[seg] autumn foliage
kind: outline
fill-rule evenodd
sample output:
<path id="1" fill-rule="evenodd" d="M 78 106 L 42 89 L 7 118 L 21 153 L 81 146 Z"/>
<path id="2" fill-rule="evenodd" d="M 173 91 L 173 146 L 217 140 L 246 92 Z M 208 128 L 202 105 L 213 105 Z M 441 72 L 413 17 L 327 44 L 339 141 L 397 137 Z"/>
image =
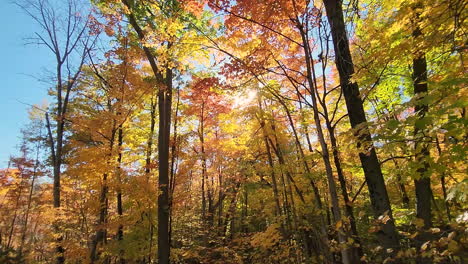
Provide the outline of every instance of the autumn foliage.
<path id="1" fill-rule="evenodd" d="M 468 139 L 466 126 L 467 94 L 466 84 L 467 2 L 458 0 L 324 1 L 242 0 L 171 0 L 167 1 L 93 0 L 86 6 L 90 12 L 83 31 L 76 42 L 82 52 L 58 62 L 64 69 L 59 82 L 52 83 L 49 95 L 52 100 L 48 106 L 34 106 L 31 110 L 31 121 L 23 131 L 18 153 L 10 158 L 8 168 L 0 169 L 0 263 L 344 263 L 464 263 L 467 259 L 467 200 L 466 155 Z M 35 22 L 43 9 L 64 11 L 62 4 L 43 0 L 29 0 L 39 7 L 39 14 L 28 11 Z M 47 15 L 41 18 L 63 24 L 65 20 Z M 65 12 L 64 17 L 78 15 Z"/>

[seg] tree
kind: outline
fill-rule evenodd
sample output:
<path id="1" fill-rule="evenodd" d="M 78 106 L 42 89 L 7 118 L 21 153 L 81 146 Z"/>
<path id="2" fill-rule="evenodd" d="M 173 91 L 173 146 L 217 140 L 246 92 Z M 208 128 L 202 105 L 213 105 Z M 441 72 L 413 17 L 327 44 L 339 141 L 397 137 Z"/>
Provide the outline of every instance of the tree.
<path id="1" fill-rule="evenodd" d="M 46 0 L 26 0 L 17 4 L 39 25 L 42 32 L 37 32 L 35 37 L 32 38 L 33 43 L 46 46 L 52 53 L 55 59 L 54 86 L 51 91 L 55 98 L 56 104 L 51 110 L 54 114 L 54 124 L 51 123 L 48 113 L 46 113 L 46 120 L 54 179 L 54 207 L 58 209 L 61 207 L 60 200 L 60 190 L 61 172 L 63 161 L 63 151 L 69 102 L 72 95 L 72 91 L 80 74 L 88 52 L 93 48 L 95 36 L 88 34 L 88 14 L 80 14 L 81 7 L 78 1 L 72 0 L 68 0 L 65 4 L 62 9 L 58 7 Z M 61 244 L 63 238 L 59 236 L 56 248 L 57 254 L 56 263 L 63 263 L 65 260 L 63 255 L 64 250 Z M 57 226 L 57 232 L 59 232 L 59 226 Z"/>
<path id="2" fill-rule="evenodd" d="M 385 248 L 399 248 L 399 240 L 394 221 L 385 183 L 381 169 L 368 127 L 362 101 L 357 83 L 352 81 L 351 77 L 354 72 L 351 54 L 343 16 L 342 5 L 342 1 L 338 0 L 325 0 L 324 2 L 327 13 L 327 18 L 331 28 L 332 37 L 334 46 L 336 66 L 340 77 L 340 83 L 345 99 L 351 126 L 357 132 L 359 155 L 366 178 L 367 185 L 369 190 L 375 218 L 382 216 L 388 216 L 387 220 L 382 223 L 382 228 L 377 234 L 380 240 Z"/>
<path id="3" fill-rule="evenodd" d="M 67 263 L 153 263 L 157 254 L 159 263 L 396 263 L 458 263 L 466 257 L 465 227 L 467 130 L 466 125 L 466 84 L 464 54 L 466 43 L 463 1 L 436 0 L 433 4 L 423 4 L 418 0 L 354 1 L 345 9 L 341 1 L 303 1 L 251 0 L 201 2 L 197 0 L 163 1 L 95 0 L 96 13 L 88 18 L 89 29 L 82 33 L 92 39 L 101 32 L 105 32 L 99 52 L 89 51 L 70 92 L 63 122 L 62 166 L 60 172 L 60 214 L 53 206 L 54 195 L 53 177 L 53 166 L 47 171 L 46 163 L 52 159 L 48 152 L 56 150 L 57 123 L 55 103 L 51 105 L 44 137 L 35 130 L 45 123 L 35 122 L 25 130 L 25 140 L 5 171 L 0 169 L 0 262 L 44 263 L 57 258 L 56 245 L 61 244 Z M 403 244 L 391 245 L 391 232 L 397 230 Z M 42 142 L 49 145 L 49 151 L 41 149 Z M 50 93 L 58 101 L 57 93 Z"/>

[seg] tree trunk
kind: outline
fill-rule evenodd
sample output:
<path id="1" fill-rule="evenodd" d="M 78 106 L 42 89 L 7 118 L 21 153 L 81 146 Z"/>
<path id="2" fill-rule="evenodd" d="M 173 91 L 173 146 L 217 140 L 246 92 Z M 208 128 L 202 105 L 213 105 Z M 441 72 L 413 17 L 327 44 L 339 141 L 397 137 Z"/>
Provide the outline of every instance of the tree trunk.
<path id="1" fill-rule="evenodd" d="M 122 161 L 122 155 L 123 135 L 123 131 L 122 124 L 120 124 L 118 130 L 118 145 L 117 172 L 116 174 L 118 183 L 117 194 L 117 212 L 119 217 L 119 221 L 122 221 L 123 214 L 122 191 L 122 171 L 121 167 Z M 118 241 L 122 243 L 123 237 L 123 225 L 121 222 L 118 227 L 117 236 Z M 123 256 L 124 252 L 122 248 L 119 258 L 120 264 L 124 264 L 125 260 Z"/>
<path id="2" fill-rule="evenodd" d="M 278 189 L 278 185 L 274 168 L 274 162 L 272 156 L 271 149 L 268 140 L 268 134 L 266 130 L 265 123 L 264 112 L 263 110 L 260 96 L 258 96 L 257 101 L 259 109 L 259 115 L 258 117 L 260 125 L 263 135 L 264 143 L 266 148 L 268 160 L 268 162 L 271 172 L 272 187 L 275 201 L 275 212 L 276 216 L 280 216 L 282 215 L 280 202 Z"/>
<path id="3" fill-rule="evenodd" d="M 178 143 L 177 145 L 178 137 L 178 117 L 180 102 L 180 90 L 181 89 L 177 88 L 177 99 L 175 111 L 174 116 L 173 137 L 173 141 L 171 147 L 171 159 L 170 168 L 169 201 L 170 208 L 169 211 L 169 243 L 172 244 L 172 234 L 173 212 L 173 208 L 172 206 L 176 183 L 176 162 L 178 155 Z"/>
<path id="4" fill-rule="evenodd" d="M 416 198 L 416 216 L 424 220 L 424 227 L 429 229 L 432 225 L 431 204 L 431 197 L 430 178 L 428 174 L 429 168 L 429 163 L 426 161 L 429 156 L 429 147 L 427 143 L 421 141 L 417 139 L 415 143 L 415 159 L 419 166 L 415 180 L 414 179 Z M 413 72 L 414 94 L 417 99 L 415 109 L 415 111 L 420 119 L 424 118 L 428 110 L 428 104 L 423 101 L 424 97 L 427 93 L 428 89 L 427 80 L 427 67 L 424 53 L 418 53 L 413 60 Z M 424 136 L 424 132 L 417 126 L 415 126 L 414 133 L 417 137 L 420 134 Z M 414 33 L 415 37 L 420 34 L 418 30 Z M 422 138 L 422 141 L 426 139 Z"/>
<path id="5" fill-rule="evenodd" d="M 160 87 L 158 94 L 159 118 L 158 152 L 159 170 L 159 178 L 158 185 L 160 192 L 158 199 L 158 264 L 168 264 L 169 262 L 170 251 L 169 226 L 169 194 L 168 190 L 169 180 L 169 156 L 170 132 L 172 95 L 172 70 L 166 67 L 165 87 Z"/>
<path id="6" fill-rule="evenodd" d="M 423 228 L 416 238 L 416 247 L 420 248 L 423 243 L 431 239 L 431 234 L 427 231 L 432 225 L 432 213 L 431 202 L 433 195 L 431 189 L 429 167 L 428 159 L 430 155 L 429 150 L 429 144 L 425 142 L 425 135 L 424 130 L 416 124 L 414 130 L 414 134 L 416 138 L 415 145 L 415 160 L 418 166 L 414 181 L 416 198 L 416 217 L 423 220 Z M 424 100 L 428 90 L 427 64 L 424 52 L 418 49 L 413 53 L 413 79 L 414 95 L 416 99 L 415 111 L 418 117 L 418 121 L 423 120 L 428 111 L 429 106 Z M 427 264 L 432 263 L 431 257 L 426 257 L 418 256 L 416 260 L 417 264 Z M 416 42 L 422 35 L 419 25 L 416 25 L 412 35 Z M 419 23 L 419 15 L 416 10 L 416 23 Z M 421 8 L 420 3 L 414 8 Z"/>
<path id="7" fill-rule="evenodd" d="M 107 239 L 107 227 L 103 226 L 107 223 L 108 209 L 108 193 L 109 189 L 108 180 L 108 172 L 103 172 L 101 191 L 99 201 L 100 208 L 99 209 L 99 213 L 97 225 L 97 229 L 96 233 L 91 242 L 90 257 L 91 264 L 96 262 L 99 258 L 99 248 L 100 244 L 105 244 Z M 117 123 L 116 118 L 113 121 L 109 142 L 109 146 L 106 163 L 109 167 L 112 157 L 113 159 L 113 153 L 115 138 L 118 128 L 116 127 Z M 111 101 L 112 100 L 108 99 L 107 108 L 108 106 L 108 111 L 112 112 L 112 106 Z M 107 256 L 105 261 L 108 261 Z"/>
<path id="8" fill-rule="evenodd" d="M 388 215 L 389 220 L 381 224 L 381 228 L 377 233 L 378 238 L 384 248 L 386 249 L 399 247 L 399 241 L 393 218 L 389 199 L 382 172 L 372 140 L 369 129 L 366 125 L 367 120 L 365 114 L 357 83 L 351 81 L 351 77 L 354 72 L 353 64 L 343 17 L 342 6 L 342 1 L 338 0 L 324 0 L 328 21 L 330 25 L 334 47 L 335 55 L 335 61 L 338 71 L 340 79 L 340 83 L 345 99 L 351 126 L 355 130 L 358 141 L 359 156 L 361 161 L 370 195 L 370 198 L 374 213 L 374 217 L 377 218 L 382 215 Z"/>
<path id="9" fill-rule="evenodd" d="M 218 169 L 218 182 L 219 186 L 218 197 L 218 210 L 217 214 L 218 219 L 217 224 L 218 230 L 218 232 L 221 236 L 221 229 L 223 221 L 224 195 L 225 197 L 224 190 L 224 186 L 223 175 L 221 165 L 220 165 Z"/>
<path id="10" fill-rule="evenodd" d="M 333 175 L 333 171 L 331 165 L 329 152 L 327 143 L 323 132 L 317 104 L 318 104 L 315 91 L 317 89 L 316 78 L 313 66 L 313 62 L 310 56 L 311 54 L 308 40 L 304 31 L 302 25 L 298 25 L 298 29 L 300 30 L 306 62 L 307 74 L 307 79 L 310 90 L 314 122 L 316 127 L 317 137 L 321 147 L 322 155 L 322 159 L 324 163 L 328 184 L 328 188 L 331 200 L 333 218 L 336 228 L 338 239 L 340 244 L 345 247 L 346 239 L 341 217 L 341 213 L 339 205 L 339 200 L 336 188 L 336 183 Z M 342 262 L 345 264 L 356 263 L 356 261 L 350 258 L 352 257 L 348 249 L 341 249 Z"/>
<path id="11" fill-rule="evenodd" d="M 169 213 L 170 209 L 169 198 L 169 156 L 170 134 L 170 127 L 172 111 L 172 82 L 173 74 L 172 69 L 165 67 L 165 76 L 159 69 L 152 51 L 147 47 L 143 46 L 143 50 L 149 62 L 155 77 L 159 86 L 158 95 L 159 123 L 158 146 L 158 161 L 159 165 L 158 170 L 159 173 L 158 186 L 160 193 L 158 197 L 158 264 L 169 264 L 170 249 L 169 226 Z M 145 38 L 145 33 L 139 25 L 133 13 L 131 12 L 128 15 L 129 22 L 136 32 L 142 42 Z M 124 5 L 132 12 L 132 6 L 128 0 L 123 0 Z M 172 43 L 167 43 L 167 48 L 171 47 Z"/>
<path id="12" fill-rule="evenodd" d="M 452 219 L 450 209 L 450 205 L 448 200 L 447 199 L 447 195 L 446 178 L 446 174 L 447 173 L 443 172 L 440 178 L 443 195 L 445 206 L 447 217 L 449 221 L 449 223 Z M 436 138 L 436 145 L 439 157 L 442 155 L 442 150 L 440 146 L 440 143 L 437 137 Z"/>
<path id="13" fill-rule="evenodd" d="M 37 176 L 37 172 L 39 165 L 40 144 L 38 143 L 37 142 L 36 149 L 36 155 L 34 163 L 33 172 L 27 203 L 27 207 L 26 209 L 24 222 L 19 251 L 19 255 L 22 255 L 24 244 L 26 238 L 27 228 L 29 220 L 29 215 L 31 207 L 32 200 L 34 189 L 35 183 Z M 41 134 L 38 136 L 41 137 Z"/>
<path id="14" fill-rule="evenodd" d="M 200 125 L 199 130 L 199 135 L 201 152 L 202 172 L 202 183 L 201 187 L 202 201 L 202 219 L 205 224 L 206 222 L 207 217 L 206 210 L 206 200 L 207 180 L 206 173 L 207 169 L 206 164 L 206 158 L 204 144 L 204 102 L 202 102 L 201 109 Z"/>
<path id="15" fill-rule="evenodd" d="M 50 148 L 53 168 L 53 205 L 55 209 L 60 208 L 60 183 L 62 156 L 63 132 L 64 125 L 61 107 L 61 103 L 59 103 L 58 108 L 57 124 L 56 139 L 56 145 L 54 142 L 51 125 L 48 113 L 45 114 Z M 56 256 L 55 263 L 59 264 L 63 264 L 65 261 L 64 254 L 64 250 L 62 246 L 62 242 L 63 238 L 59 233 L 60 233 L 59 223 L 54 221 L 53 226 L 54 232 L 58 233 L 56 248 L 55 246 Z M 58 88 L 59 92 L 62 89 Z M 59 102 L 62 102 L 60 97 Z M 61 87 L 61 84 L 58 85 Z"/>
<path id="16" fill-rule="evenodd" d="M 345 205 L 345 210 L 346 214 L 349 219 L 349 223 L 352 237 L 359 246 L 351 250 L 354 255 L 353 258 L 355 261 L 359 259 L 363 256 L 363 252 L 359 235 L 357 231 L 356 222 L 353 211 L 353 207 L 352 203 L 349 198 L 344 175 L 341 165 L 341 161 L 339 155 L 337 141 L 335 134 L 334 127 L 332 127 L 330 121 L 329 123 L 327 119 L 327 127 L 329 134 L 332 147 L 332 152 L 335 166 L 337 170 L 338 178 L 341 187 L 341 191 Z"/>
<path id="17" fill-rule="evenodd" d="M 402 179 L 401 174 L 398 170 L 396 176 L 398 183 L 398 184 L 402 197 L 402 202 L 404 207 L 408 209 L 410 208 L 409 202 L 409 198 L 406 189 L 405 184 Z M 395 166 L 395 168 L 398 168 L 398 162 L 394 159 L 392 155 L 389 157 L 393 158 L 393 162 Z"/>

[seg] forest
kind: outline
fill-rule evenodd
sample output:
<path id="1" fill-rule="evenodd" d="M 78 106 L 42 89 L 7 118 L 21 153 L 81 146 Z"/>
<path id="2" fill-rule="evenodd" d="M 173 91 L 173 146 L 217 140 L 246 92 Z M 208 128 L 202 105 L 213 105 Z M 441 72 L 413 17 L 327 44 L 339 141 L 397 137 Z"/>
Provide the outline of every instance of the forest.
<path id="1" fill-rule="evenodd" d="M 90 264 L 225 264 L 378 263 L 397 264 L 466 263 L 468 256 L 467 106 L 468 102 L 466 53 L 468 45 L 467 0 L 53 0 L 18 0 L 14 3 L 40 30 L 28 37 L 28 45 L 44 48 L 49 52 L 47 104 L 37 102 L 29 107 L 29 120 L 18 133 L 18 149 L 0 171 L 0 264 L 25 263 Z"/>

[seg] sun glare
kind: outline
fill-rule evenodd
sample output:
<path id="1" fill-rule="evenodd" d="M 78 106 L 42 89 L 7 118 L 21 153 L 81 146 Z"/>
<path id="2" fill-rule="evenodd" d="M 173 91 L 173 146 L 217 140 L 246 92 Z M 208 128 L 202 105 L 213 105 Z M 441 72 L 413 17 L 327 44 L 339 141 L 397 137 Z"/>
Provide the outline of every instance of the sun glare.
<path id="1" fill-rule="evenodd" d="M 247 106 L 255 99 L 257 95 L 257 91 L 255 90 L 248 90 L 248 91 L 235 94 L 236 95 L 233 95 L 234 98 L 232 107 L 235 108 L 243 108 Z"/>

